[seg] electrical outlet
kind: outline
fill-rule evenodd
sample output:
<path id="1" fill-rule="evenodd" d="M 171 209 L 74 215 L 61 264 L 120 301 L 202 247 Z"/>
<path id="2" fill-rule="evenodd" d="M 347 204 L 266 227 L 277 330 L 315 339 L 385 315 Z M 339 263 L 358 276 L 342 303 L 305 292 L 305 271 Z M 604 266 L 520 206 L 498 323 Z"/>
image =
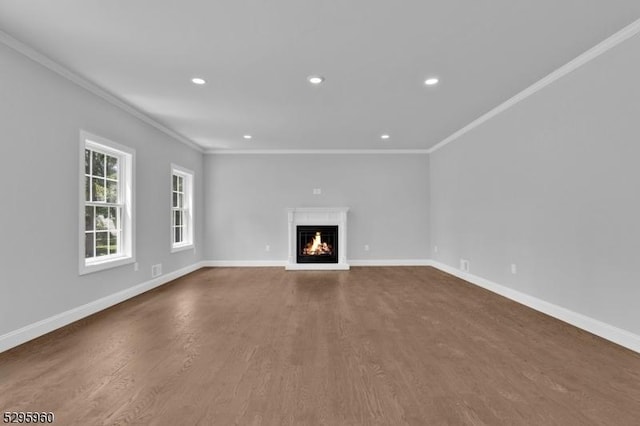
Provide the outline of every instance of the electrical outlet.
<path id="1" fill-rule="evenodd" d="M 267 244 L 265 247 L 265 251 L 268 252 L 270 252 L 270 245 Z"/>
<path id="2" fill-rule="evenodd" d="M 134 271 L 138 271 L 139 270 L 139 266 L 138 262 L 135 262 L 134 265 Z"/>
<path id="3" fill-rule="evenodd" d="M 434 253 L 438 253 L 438 246 L 434 246 Z"/>
<path id="4" fill-rule="evenodd" d="M 370 250 L 370 246 L 367 244 L 365 244 L 364 247 L 364 251 L 368 251 Z"/>
<path id="5" fill-rule="evenodd" d="M 465 272 L 469 272 L 469 260 L 464 259 L 460 259 L 460 270 L 464 271 Z"/>
<path id="6" fill-rule="evenodd" d="M 322 191 L 322 189 L 320 188 L 314 188 L 313 191 L 313 195 L 321 195 Z"/>
<path id="7" fill-rule="evenodd" d="M 151 272 L 152 278 L 154 278 L 160 276 L 162 273 L 162 264 L 155 264 L 157 265 L 152 265 Z"/>
<path id="8" fill-rule="evenodd" d="M 511 273 L 515 275 L 516 273 L 517 275 L 517 265 L 515 264 L 511 264 Z"/>

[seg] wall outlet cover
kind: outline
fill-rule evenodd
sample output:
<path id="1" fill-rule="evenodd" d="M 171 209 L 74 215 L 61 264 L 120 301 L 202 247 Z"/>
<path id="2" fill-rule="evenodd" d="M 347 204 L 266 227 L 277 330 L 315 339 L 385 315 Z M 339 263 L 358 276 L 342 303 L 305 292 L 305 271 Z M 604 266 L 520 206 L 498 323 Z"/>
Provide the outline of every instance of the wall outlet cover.
<path id="1" fill-rule="evenodd" d="M 464 259 L 460 259 L 460 270 L 464 271 L 465 272 L 469 272 L 469 260 Z"/>
<path id="2" fill-rule="evenodd" d="M 157 265 L 152 265 L 151 272 L 152 278 L 154 278 L 160 276 L 162 273 L 162 264 L 155 264 Z"/>

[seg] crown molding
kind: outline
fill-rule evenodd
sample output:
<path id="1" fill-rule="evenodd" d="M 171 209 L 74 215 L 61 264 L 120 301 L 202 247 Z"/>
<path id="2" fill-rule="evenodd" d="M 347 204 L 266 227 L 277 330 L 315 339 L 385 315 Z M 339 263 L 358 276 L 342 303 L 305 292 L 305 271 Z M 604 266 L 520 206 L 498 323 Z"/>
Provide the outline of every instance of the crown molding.
<path id="1" fill-rule="evenodd" d="M 203 153 L 203 148 L 198 144 L 171 129 L 147 115 L 138 109 L 99 86 L 56 62 L 50 58 L 18 40 L 6 33 L 0 30 L 0 42 L 41 65 L 101 98 L 144 122 L 180 142 L 199 152 Z"/>
<path id="2" fill-rule="evenodd" d="M 209 149 L 204 151 L 205 154 L 217 155 L 246 155 L 250 154 L 269 155 L 275 154 L 280 155 L 295 154 L 293 155 L 306 154 L 342 154 L 346 155 L 355 154 L 371 154 L 378 155 L 391 154 L 395 155 L 402 154 L 429 154 L 429 150 L 425 149 L 325 149 L 327 150 L 317 149 L 306 150 L 298 149 L 254 150 L 235 150 L 213 149 Z"/>
<path id="3" fill-rule="evenodd" d="M 546 76 L 488 112 L 452 134 L 437 144 L 427 150 L 429 154 L 434 152 L 448 144 L 523 100 L 596 58 L 614 47 L 634 36 L 640 32 L 640 18 L 567 63 Z"/>

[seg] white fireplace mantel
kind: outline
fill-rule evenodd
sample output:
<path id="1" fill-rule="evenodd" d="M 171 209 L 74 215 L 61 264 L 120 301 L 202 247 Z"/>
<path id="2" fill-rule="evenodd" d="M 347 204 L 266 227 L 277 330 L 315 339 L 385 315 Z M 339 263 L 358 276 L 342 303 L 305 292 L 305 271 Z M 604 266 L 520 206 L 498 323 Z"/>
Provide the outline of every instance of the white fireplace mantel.
<path id="1" fill-rule="evenodd" d="M 287 270 L 347 270 L 350 268 L 346 261 L 347 247 L 347 217 L 348 207 L 307 207 L 305 208 L 291 208 L 287 209 L 288 215 L 288 234 L 289 240 Z M 338 226 L 338 263 L 319 263 L 315 264 L 311 263 L 302 264 L 297 262 L 296 249 L 296 227 L 299 225 L 327 225 Z"/>

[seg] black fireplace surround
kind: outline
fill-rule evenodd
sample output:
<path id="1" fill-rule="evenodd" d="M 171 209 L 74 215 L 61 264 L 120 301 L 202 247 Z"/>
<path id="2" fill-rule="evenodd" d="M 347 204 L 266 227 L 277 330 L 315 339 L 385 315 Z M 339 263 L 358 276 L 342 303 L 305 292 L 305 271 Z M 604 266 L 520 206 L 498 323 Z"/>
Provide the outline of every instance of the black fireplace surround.
<path id="1" fill-rule="evenodd" d="M 298 225 L 296 228 L 296 241 L 297 263 L 338 263 L 338 226 L 304 226 Z"/>

